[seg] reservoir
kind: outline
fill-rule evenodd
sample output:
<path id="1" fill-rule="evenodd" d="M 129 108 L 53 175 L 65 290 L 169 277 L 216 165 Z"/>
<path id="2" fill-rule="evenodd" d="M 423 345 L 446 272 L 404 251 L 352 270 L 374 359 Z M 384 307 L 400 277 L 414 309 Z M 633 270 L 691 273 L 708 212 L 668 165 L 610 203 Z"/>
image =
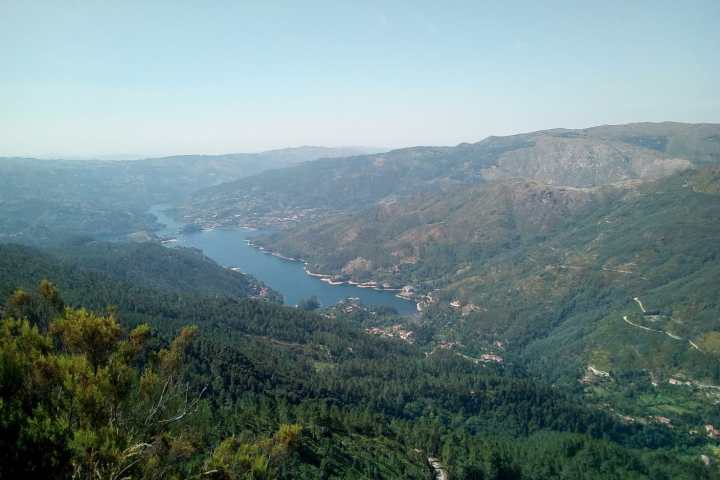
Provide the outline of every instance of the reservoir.
<path id="1" fill-rule="evenodd" d="M 330 285 L 306 274 L 302 263 L 283 259 L 263 252 L 248 245 L 247 241 L 260 233 L 249 229 L 217 229 L 186 233 L 180 233 L 181 225 L 176 222 L 163 211 L 164 206 L 154 206 L 149 210 L 165 227 L 157 233 L 163 236 L 177 239 L 173 243 L 179 246 L 199 248 L 207 256 L 224 267 L 235 268 L 244 273 L 252 275 L 283 295 L 286 304 L 295 305 L 302 299 L 316 295 L 322 306 L 329 306 L 349 297 L 357 297 L 364 305 L 381 305 L 395 308 L 400 314 L 411 314 L 416 313 L 415 303 L 395 296 L 395 291 L 381 291 L 349 285 Z"/>

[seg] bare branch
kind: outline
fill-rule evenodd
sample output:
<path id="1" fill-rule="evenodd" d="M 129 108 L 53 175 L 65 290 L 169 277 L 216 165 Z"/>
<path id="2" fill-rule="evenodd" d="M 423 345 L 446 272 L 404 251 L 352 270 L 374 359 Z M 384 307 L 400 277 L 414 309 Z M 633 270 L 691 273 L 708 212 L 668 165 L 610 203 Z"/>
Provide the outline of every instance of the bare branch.
<path id="1" fill-rule="evenodd" d="M 155 416 L 162 406 L 164 398 L 171 380 L 171 377 L 166 380 L 166 381 L 163 387 L 160 397 L 155 405 L 154 405 L 145 421 L 145 425 L 149 424 L 151 419 Z"/>
<path id="2" fill-rule="evenodd" d="M 194 407 L 198 404 L 202 396 L 207 389 L 205 385 L 198 395 L 190 405 L 188 405 L 188 401 L 187 394 L 188 390 L 186 388 L 186 395 L 185 406 L 182 412 L 173 417 L 166 419 L 156 422 L 160 424 L 165 424 L 170 423 L 181 420 L 183 418 L 192 411 Z M 189 390 L 189 384 L 188 387 Z"/>

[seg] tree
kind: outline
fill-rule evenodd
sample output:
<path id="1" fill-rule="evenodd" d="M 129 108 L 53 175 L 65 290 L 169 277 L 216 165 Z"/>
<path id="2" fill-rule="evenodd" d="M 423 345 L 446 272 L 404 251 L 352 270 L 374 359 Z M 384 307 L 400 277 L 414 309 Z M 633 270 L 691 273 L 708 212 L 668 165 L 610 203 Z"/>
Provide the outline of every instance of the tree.
<path id="1" fill-rule="evenodd" d="M 309 298 L 300 300 L 298 304 L 298 308 L 307 311 L 312 311 L 317 309 L 320 307 L 320 303 L 317 297 L 313 295 Z"/>
<path id="2" fill-rule="evenodd" d="M 180 381 L 178 373 L 182 358 L 196 332 L 196 328 L 184 328 L 168 349 L 157 351 L 157 360 L 141 367 L 139 360 L 151 333 L 148 325 L 140 325 L 124 336 L 114 314 L 98 315 L 83 309 L 65 308 L 61 316 L 50 323 L 46 333 L 26 318 L 5 317 L 0 324 L 0 477 L 14 478 L 31 471 L 40 477 L 120 478 L 144 467 L 144 461 L 159 450 L 158 446 L 167 439 L 168 427 L 193 412 L 202 394 L 191 394 L 189 385 Z M 19 299 L 23 295 L 15 294 L 12 299 Z M 50 291 L 49 300 L 56 298 Z"/>

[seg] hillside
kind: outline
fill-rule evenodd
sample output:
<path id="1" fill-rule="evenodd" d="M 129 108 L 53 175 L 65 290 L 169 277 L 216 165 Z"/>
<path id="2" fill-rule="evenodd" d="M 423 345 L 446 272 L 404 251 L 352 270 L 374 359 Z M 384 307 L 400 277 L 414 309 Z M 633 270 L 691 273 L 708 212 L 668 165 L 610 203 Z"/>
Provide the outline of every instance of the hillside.
<path id="1" fill-rule="evenodd" d="M 90 242 L 86 243 L 54 248 L 50 252 L 67 264 L 91 272 L 96 272 L 122 282 L 169 292 L 208 295 L 217 295 L 235 298 L 254 297 L 282 303 L 281 295 L 251 276 L 222 267 L 198 250 L 187 248 L 168 248 L 156 243 L 122 243 Z"/>
<path id="2" fill-rule="evenodd" d="M 458 188 L 449 193 L 415 196 L 408 199 L 384 201 L 355 215 L 342 215 L 290 229 L 256 240 L 259 245 L 307 260 L 312 271 L 327 274 L 336 274 L 335 280 L 363 281 L 372 279 L 382 283 L 389 282 L 395 289 L 408 284 L 423 283 L 434 285 L 453 268 L 463 268 L 464 262 L 481 263 L 500 254 L 538 241 L 548 235 L 561 230 L 569 216 L 580 215 L 621 196 L 625 190 L 618 187 L 600 187 L 590 188 L 556 187 L 529 180 L 511 179 Z"/>
<path id="3" fill-rule="evenodd" d="M 549 184 L 576 187 L 590 187 L 641 179 L 655 179 L 695 165 L 720 163 L 720 125 L 659 123 L 600 127 L 581 130 L 557 129 L 503 137 L 490 137 L 480 142 L 449 147 L 415 147 L 378 154 L 326 160 L 269 172 L 202 190 L 193 196 L 183 212 L 187 222 L 222 225 L 282 226 L 317 220 L 338 213 L 361 210 L 377 202 L 426 193 L 446 192 L 466 184 L 479 184 L 490 180 L 521 177 Z"/>
<path id="4" fill-rule="evenodd" d="M 454 478 L 501 478 L 535 478 L 537 471 L 556 470 L 622 478 L 717 478 L 716 466 L 703 466 L 699 453 L 714 455 L 710 441 L 656 424 L 627 424 L 602 411 L 580 405 L 572 395 L 513 371 L 481 366 L 446 351 L 427 356 L 414 345 L 367 334 L 342 316 L 304 312 L 266 302 L 170 293 L 116 281 L 97 273 L 64 266 L 42 251 L 18 246 L 0 246 L 0 291 L 10 292 L 13 284 L 25 288 L 4 302 L 0 334 L 0 400 L 0 446 L 0 468 L 2 475 L 16 476 L 31 466 L 36 473 L 67 477 L 74 473 L 122 472 L 126 475 L 227 478 L 429 478 L 428 457 L 439 458 Z M 34 284 L 45 277 L 62 288 L 43 282 L 36 291 Z M 32 454 L 42 447 L 42 459 Z"/>
<path id="5" fill-rule="evenodd" d="M 431 345 L 450 345 L 472 356 L 494 354 L 521 359 L 539 375 L 568 384 L 589 381 L 588 396 L 608 403 L 631 417 L 649 411 L 675 422 L 697 422 L 714 408 L 720 383 L 720 351 L 717 347 L 720 312 L 716 286 L 720 283 L 719 255 L 720 221 L 719 170 L 714 167 L 685 171 L 657 181 L 611 187 L 583 189 L 550 186 L 525 180 L 499 181 L 421 200 L 381 204 L 365 212 L 292 229 L 257 242 L 266 247 L 308 260 L 312 270 L 336 276 L 336 280 L 374 281 L 396 287 L 408 285 L 424 311 L 423 322 L 432 332 Z M 611 376 L 610 383 L 587 371 L 590 366 Z M 644 392 L 642 402 L 625 397 L 638 389 Z"/>

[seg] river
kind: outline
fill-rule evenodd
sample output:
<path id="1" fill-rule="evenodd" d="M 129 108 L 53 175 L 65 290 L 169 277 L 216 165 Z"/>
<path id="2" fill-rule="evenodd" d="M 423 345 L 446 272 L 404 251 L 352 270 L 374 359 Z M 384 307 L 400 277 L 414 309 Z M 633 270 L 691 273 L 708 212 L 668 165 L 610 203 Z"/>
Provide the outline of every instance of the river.
<path id="1" fill-rule="evenodd" d="M 395 292 L 381 291 L 349 285 L 330 285 L 306 274 L 302 263 L 283 259 L 263 252 L 247 244 L 247 240 L 262 233 L 251 229 L 215 229 L 181 234 L 179 224 L 166 214 L 162 205 L 157 205 L 148 210 L 166 227 L 156 233 L 162 236 L 176 239 L 175 245 L 198 248 L 206 255 L 224 267 L 235 268 L 244 273 L 252 275 L 283 295 L 286 304 L 295 305 L 302 299 L 316 295 L 322 306 L 329 306 L 349 297 L 357 297 L 365 305 L 380 305 L 392 307 L 402 314 L 411 314 L 416 312 L 415 303 L 395 296 Z"/>

